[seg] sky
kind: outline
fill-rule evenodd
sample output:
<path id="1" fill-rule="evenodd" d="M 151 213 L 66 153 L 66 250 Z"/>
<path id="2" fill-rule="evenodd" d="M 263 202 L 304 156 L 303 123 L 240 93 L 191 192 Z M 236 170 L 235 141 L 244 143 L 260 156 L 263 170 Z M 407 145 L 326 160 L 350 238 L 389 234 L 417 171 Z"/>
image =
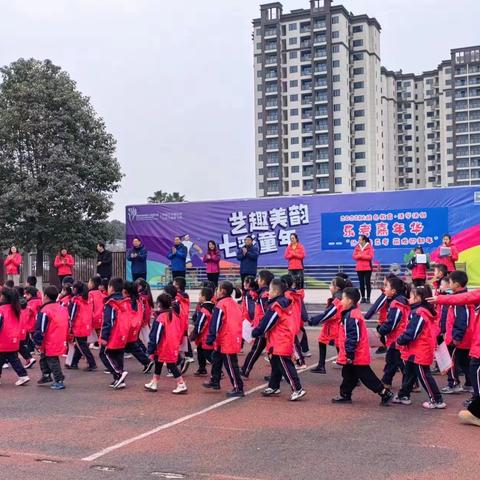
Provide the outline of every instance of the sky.
<path id="1" fill-rule="evenodd" d="M 125 205 L 143 203 L 155 190 L 180 191 L 189 201 L 228 198 L 246 198 L 255 196 L 252 26 L 251 20 L 259 16 L 259 0 L 83 0 L 0 0 L 0 65 L 6 65 L 20 57 L 48 58 L 69 72 L 81 91 L 87 95 L 117 141 L 117 155 L 125 175 L 121 188 L 113 198 L 115 205 L 110 217 L 123 220 Z M 480 44 L 478 21 L 480 17 L 480 0 L 346 0 L 333 3 L 342 4 L 355 14 L 375 16 L 382 26 L 381 43 L 382 64 L 389 69 L 418 73 L 434 68 L 443 60 L 449 58 L 451 48 Z M 308 0 L 283 0 L 284 12 L 309 6 Z"/>

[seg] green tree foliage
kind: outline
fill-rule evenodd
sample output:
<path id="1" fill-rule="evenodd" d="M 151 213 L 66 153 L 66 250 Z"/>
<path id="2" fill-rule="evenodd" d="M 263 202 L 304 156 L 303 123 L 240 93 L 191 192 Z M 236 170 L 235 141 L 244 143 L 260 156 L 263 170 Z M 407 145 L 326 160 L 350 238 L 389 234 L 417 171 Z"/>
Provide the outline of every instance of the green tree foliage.
<path id="1" fill-rule="evenodd" d="M 185 196 L 178 193 L 180 192 L 167 193 L 161 190 L 154 192 L 153 196 L 147 198 L 148 203 L 162 203 L 181 202 L 185 202 Z"/>
<path id="2" fill-rule="evenodd" d="M 116 240 L 124 240 L 126 236 L 126 227 L 125 223 L 118 220 L 112 220 L 108 221 L 106 226 L 107 228 L 106 236 L 104 238 L 106 242 L 112 243 Z"/>
<path id="3" fill-rule="evenodd" d="M 69 74 L 48 60 L 21 59 L 1 69 L 0 100 L 0 242 L 3 247 L 14 243 L 25 249 L 36 249 L 39 274 L 44 251 L 54 252 L 64 245 L 73 253 L 88 254 L 99 239 L 106 236 L 106 219 L 112 208 L 111 194 L 118 189 L 122 176 L 119 164 L 115 156 L 115 140 L 106 130 L 104 122 L 95 112 L 88 97 L 81 94 Z"/>

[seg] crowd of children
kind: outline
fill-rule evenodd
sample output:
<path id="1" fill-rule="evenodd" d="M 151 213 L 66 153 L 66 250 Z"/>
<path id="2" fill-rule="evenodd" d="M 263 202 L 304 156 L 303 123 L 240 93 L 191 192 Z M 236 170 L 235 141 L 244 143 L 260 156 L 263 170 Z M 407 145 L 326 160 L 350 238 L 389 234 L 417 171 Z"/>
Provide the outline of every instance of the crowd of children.
<path id="1" fill-rule="evenodd" d="M 244 384 L 262 353 L 271 366 L 267 387 L 261 394 L 266 397 L 279 395 L 282 377 L 290 387 L 292 402 L 306 395 L 297 372 L 306 369 L 305 358 L 310 355 L 304 324 L 320 325 L 318 365 L 311 372 L 325 374 L 327 345 L 335 346 L 337 353 L 336 363 L 343 369 L 339 395 L 332 399 L 332 403 L 352 403 L 352 392 L 360 382 L 379 396 L 381 405 L 394 404 L 411 405 L 411 393 L 421 385 L 429 398 L 422 406 L 428 409 L 445 409 L 444 395 L 467 392 L 472 394 L 460 416 L 463 421 L 480 425 L 480 348 L 479 291 L 467 292 L 468 276 L 460 270 L 449 273 L 443 265 L 435 265 L 432 286 L 417 281 L 411 286 L 394 274 L 387 276 L 380 296 L 364 316 L 359 307 L 361 295 L 345 274 L 339 274 L 333 278 L 330 287 L 331 297 L 324 312 L 309 319 L 305 307 L 301 282 L 289 275 L 277 278 L 268 270 L 259 271 L 257 278 L 246 276 L 240 291 L 228 280 L 216 285 L 207 281 L 201 290 L 190 328 L 190 302 L 184 277 L 178 277 L 165 287 L 154 304 L 148 283 L 142 279 L 130 282 L 115 277 L 107 283 L 95 276 L 86 284 L 69 277 L 63 278 L 62 291 L 51 285 L 42 292 L 37 290 L 35 277 L 29 277 L 25 288 L 6 283 L 0 294 L 0 377 L 2 368 L 11 367 L 18 376 L 17 386 L 29 383 L 28 371 L 35 365 L 37 352 L 42 375 L 37 383 L 59 391 L 65 388 L 62 362 L 67 369 L 77 370 L 82 357 L 86 362 L 85 371 L 92 372 L 99 368 L 91 349 L 99 349 L 99 358 L 112 378 L 110 385 L 113 390 L 125 389 L 128 373 L 124 364 L 125 355 L 131 355 L 141 364 L 143 373 L 154 372 L 151 381 L 145 384 L 145 391 L 157 392 L 163 367 L 176 383 L 173 394 L 185 394 L 188 390 L 184 375 L 193 359 L 192 342 L 196 347 L 198 368 L 193 375 L 210 378 L 202 385 L 205 389 L 220 390 L 224 371 L 233 386 L 227 397 L 244 397 Z M 384 346 L 385 364 L 382 379 L 378 378 L 370 366 L 370 344 L 366 320 L 378 315 L 377 334 Z M 436 350 L 445 341 L 452 360 L 445 387 L 439 388 L 434 378 Z M 241 367 L 237 357 L 245 346 L 245 340 L 253 341 Z M 395 395 L 391 389 L 396 374 L 402 375 L 401 386 Z"/>

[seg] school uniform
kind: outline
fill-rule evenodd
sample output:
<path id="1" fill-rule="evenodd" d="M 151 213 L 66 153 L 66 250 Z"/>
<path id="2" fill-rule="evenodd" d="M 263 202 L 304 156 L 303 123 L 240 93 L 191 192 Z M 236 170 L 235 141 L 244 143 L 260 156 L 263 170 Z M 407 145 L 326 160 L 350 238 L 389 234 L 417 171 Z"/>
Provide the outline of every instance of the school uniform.
<path id="1" fill-rule="evenodd" d="M 224 366 L 227 372 L 235 392 L 243 393 L 243 383 L 240 373 L 237 355 L 241 352 L 242 329 L 242 310 L 236 301 L 231 297 L 225 297 L 218 300 L 214 309 L 213 309 L 209 332 L 207 337 L 206 344 L 214 347 L 212 355 L 212 364 L 210 385 L 217 387 L 220 385 L 222 366 Z"/>
<path id="2" fill-rule="evenodd" d="M 124 299 L 124 307 L 129 319 L 129 330 L 125 347 L 125 353 L 131 354 L 137 361 L 143 365 L 145 369 L 150 365 L 150 360 L 146 353 L 148 348 L 139 340 L 139 336 L 143 321 L 143 307 L 141 301 L 133 302 L 129 296 Z"/>
<path id="3" fill-rule="evenodd" d="M 140 331 L 139 339 L 146 348 L 148 346 L 150 330 L 151 328 L 152 306 L 150 302 L 150 296 L 144 293 L 140 292 L 139 298 L 142 305 L 143 311 L 142 325 Z"/>
<path id="4" fill-rule="evenodd" d="M 294 340 L 298 327 L 298 321 L 294 318 L 293 311 L 292 302 L 282 295 L 268 301 L 268 308 L 260 324 L 253 330 L 252 335 L 254 337 L 265 336 L 267 343 L 267 351 L 270 355 L 271 373 L 269 383 L 269 388 L 278 391 L 282 377 L 289 383 L 292 391 L 300 391 L 302 387 L 296 369 L 291 358 L 294 351 Z"/>
<path id="5" fill-rule="evenodd" d="M 248 289 L 243 292 L 242 299 L 242 308 L 243 320 L 247 320 L 251 323 L 253 323 L 255 318 L 256 303 L 258 299 L 258 292 L 252 289 Z"/>
<path id="6" fill-rule="evenodd" d="M 381 324 L 386 322 L 388 314 L 388 310 L 390 305 L 390 299 L 384 294 L 382 289 L 382 292 L 371 307 L 369 309 L 364 316 L 365 320 L 370 320 L 374 315 L 378 315 L 377 318 L 377 333 Z M 380 335 L 380 341 L 384 347 L 386 345 L 386 339 L 384 335 Z"/>
<path id="7" fill-rule="evenodd" d="M 169 371 L 173 374 L 174 378 L 179 378 L 181 374 L 176 364 L 179 353 L 178 330 L 178 326 L 175 321 L 176 313 L 171 309 L 159 311 L 156 315 L 151 328 L 147 350 L 148 354 L 155 360 L 155 375 L 161 375 L 163 365 L 166 364 Z"/>
<path id="8" fill-rule="evenodd" d="M 303 290 L 299 291 L 292 289 L 288 289 L 285 293 L 285 297 L 291 302 L 291 306 L 294 323 L 296 327 L 296 333 L 294 339 L 294 354 L 296 359 L 297 365 L 305 365 L 305 360 L 303 354 L 301 343 L 305 331 L 303 323 L 302 310 L 304 293 Z"/>
<path id="9" fill-rule="evenodd" d="M 351 396 L 353 391 L 357 385 L 359 380 L 369 389 L 375 393 L 380 394 L 384 389 L 384 385 L 370 367 L 370 352 L 368 334 L 365 321 L 358 306 L 355 306 L 342 312 L 341 320 L 338 337 L 338 341 L 339 353 L 337 359 L 337 364 L 342 365 L 342 383 L 340 387 L 340 397 L 345 400 L 351 400 Z"/>
<path id="10" fill-rule="evenodd" d="M 244 377 L 248 377 L 254 365 L 259 358 L 266 347 L 267 342 L 264 336 L 258 336 L 254 341 L 250 351 L 247 355 L 241 370 Z M 268 287 L 261 287 L 258 292 L 258 297 L 255 306 L 254 318 L 252 323 L 252 327 L 255 328 L 259 325 L 268 308 Z"/>
<path id="11" fill-rule="evenodd" d="M 100 342 L 101 346 L 99 354 L 100 358 L 113 377 L 115 381 L 119 380 L 124 372 L 124 358 L 125 348 L 130 330 L 130 325 L 129 314 L 126 308 L 126 304 L 121 293 L 115 293 L 108 297 L 105 303 L 103 323 L 100 338 Z"/>
<path id="12" fill-rule="evenodd" d="M 88 297 L 93 306 L 92 323 L 92 331 L 99 332 L 102 326 L 104 306 L 104 302 L 105 296 L 99 289 L 93 289 L 88 292 Z"/>
<path id="13" fill-rule="evenodd" d="M 185 292 L 180 292 L 179 290 L 175 299 L 178 304 L 180 308 L 180 319 L 183 324 L 183 333 L 181 337 L 181 344 L 184 340 L 184 337 L 186 337 L 187 352 L 184 352 L 186 357 L 193 358 L 193 351 L 191 347 L 191 344 L 188 338 L 189 321 L 190 309 L 190 300 L 188 294 Z"/>
<path id="14" fill-rule="evenodd" d="M 471 386 L 469 358 L 469 353 L 476 324 L 475 319 L 476 315 L 474 305 L 458 305 L 450 307 L 447 314 L 446 324 L 445 341 L 449 349 L 452 359 L 452 367 L 448 373 L 448 386 L 451 388 L 460 384 L 459 376 L 463 372 L 465 376 L 465 386 Z M 454 293 L 450 296 L 466 293 L 468 289 L 464 289 Z"/>
<path id="15" fill-rule="evenodd" d="M 410 310 L 407 299 L 401 295 L 396 295 L 390 302 L 387 314 L 387 318 L 385 322 L 378 327 L 378 334 L 386 336 L 386 344 L 388 349 L 386 353 L 384 372 L 382 379 L 383 385 L 391 386 L 394 377 L 397 371 L 402 371 L 404 365 L 402 360 L 400 351 L 397 347 L 396 340 L 403 332 L 407 323 L 408 317 Z"/>
<path id="16" fill-rule="evenodd" d="M 215 306 L 213 302 L 207 301 L 200 305 L 198 310 L 194 315 L 194 329 L 190 338 L 190 340 L 194 341 L 197 347 L 197 359 L 199 367 L 199 372 L 206 372 L 207 360 L 211 363 L 212 359 L 213 346 L 206 343 L 207 337 L 209 331 L 213 310 Z"/>
<path id="17" fill-rule="evenodd" d="M 32 338 L 35 331 L 35 327 L 37 316 L 43 304 L 42 300 L 38 298 L 33 297 L 27 301 L 26 307 L 22 309 L 20 317 L 21 318 L 22 326 L 25 330 L 20 343 L 20 353 L 25 360 L 30 360 L 32 357 L 31 353 L 34 351 L 35 347 Z"/>
<path id="18" fill-rule="evenodd" d="M 33 338 L 35 345 L 37 345 L 41 353 L 40 360 L 40 367 L 44 378 L 49 378 L 53 375 L 55 382 L 63 382 L 64 378 L 59 357 L 65 353 L 67 345 L 67 339 L 69 327 L 69 318 L 67 310 L 56 302 L 50 301 L 43 305 L 38 314 Z"/>
<path id="19" fill-rule="evenodd" d="M 407 267 L 411 272 L 412 283 L 415 287 L 422 286 L 426 284 L 427 275 L 427 271 L 429 267 L 429 263 L 421 264 L 417 263 L 416 256 L 413 256 L 408 263 Z"/>
<path id="20" fill-rule="evenodd" d="M 92 332 L 94 307 L 91 297 L 85 299 L 79 295 L 77 295 L 72 298 L 69 309 L 70 313 L 70 330 L 74 338 L 74 351 L 70 367 L 78 367 L 78 363 L 83 355 L 87 361 L 88 365 L 91 369 L 96 369 L 96 363 L 88 344 L 88 338 Z"/>
<path id="21" fill-rule="evenodd" d="M 22 304 L 21 302 L 20 323 L 19 350 L 19 354 L 27 361 L 29 361 L 33 358 L 31 354 L 34 348 L 30 347 L 29 340 L 30 340 L 27 325 L 29 321 L 29 316 L 32 315 L 34 322 L 36 317 L 30 309 L 27 309 L 27 303 L 24 298 L 25 302 Z"/>
<path id="22" fill-rule="evenodd" d="M 7 304 L 0 305 L 0 377 L 2 372 L 2 368 L 5 363 L 9 363 L 15 372 L 20 377 L 26 377 L 27 373 L 18 357 L 18 353 L 20 346 L 20 342 L 22 327 L 21 319 L 16 313 L 11 305 Z"/>
<path id="23" fill-rule="evenodd" d="M 411 305 L 411 312 L 409 316 L 407 325 L 404 331 L 397 339 L 397 344 L 402 346 L 402 358 L 405 363 L 402 382 L 402 386 L 398 393 L 398 398 L 410 398 L 411 393 L 415 384 L 418 379 L 429 397 L 431 403 L 442 403 L 443 399 L 438 387 L 430 371 L 430 365 L 433 363 L 438 329 L 434 315 L 426 308 L 419 304 Z"/>

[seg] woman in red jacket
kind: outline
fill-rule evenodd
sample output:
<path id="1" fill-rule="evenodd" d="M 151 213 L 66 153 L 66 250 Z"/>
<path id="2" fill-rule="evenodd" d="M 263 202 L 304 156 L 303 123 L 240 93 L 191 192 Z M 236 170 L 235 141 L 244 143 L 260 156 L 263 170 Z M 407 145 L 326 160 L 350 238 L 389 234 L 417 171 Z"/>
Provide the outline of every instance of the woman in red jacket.
<path id="1" fill-rule="evenodd" d="M 360 235 L 359 238 L 358 243 L 355 248 L 353 254 L 353 258 L 356 262 L 356 269 L 359 281 L 361 296 L 362 298 L 360 303 L 370 303 L 371 291 L 371 286 L 372 264 L 374 253 L 373 248 L 368 237 L 364 235 Z"/>
<path id="2" fill-rule="evenodd" d="M 218 283 L 220 272 L 220 263 L 221 257 L 220 252 L 217 246 L 215 241 L 211 240 L 208 243 L 208 248 L 206 253 L 203 258 L 203 262 L 205 263 L 206 267 L 206 271 L 208 280 L 214 283 L 215 287 L 218 287 Z"/>
<path id="3" fill-rule="evenodd" d="M 25 384 L 30 380 L 24 367 L 18 358 L 22 325 L 20 318 L 20 309 L 18 293 L 14 289 L 3 288 L 0 295 L 0 378 L 4 363 L 9 363 L 18 376 L 18 380 L 14 385 L 19 386 Z"/>
<path id="4" fill-rule="evenodd" d="M 18 285 L 19 282 L 20 266 L 22 263 L 22 258 L 15 245 L 11 247 L 8 254 L 4 262 L 6 272 L 8 280 L 13 280 L 15 285 Z"/>
<path id="5" fill-rule="evenodd" d="M 68 276 L 73 276 L 73 267 L 75 263 L 73 256 L 68 253 L 66 248 L 62 248 L 59 254 L 55 257 L 54 264 L 55 268 L 57 268 L 57 273 L 60 283 L 62 283 L 63 279 Z"/>
<path id="6" fill-rule="evenodd" d="M 303 245 L 299 241 L 297 233 L 292 233 L 290 237 L 291 243 L 287 246 L 284 257 L 288 262 L 288 266 L 289 274 L 296 278 L 296 276 L 299 280 L 300 285 L 298 285 L 298 288 L 303 288 L 304 278 L 304 259 L 306 254 Z"/>
<path id="7" fill-rule="evenodd" d="M 437 263 L 445 265 L 447 267 L 448 273 L 450 273 L 456 270 L 455 262 L 458 260 L 459 256 L 458 250 L 456 246 L 452 243 L 450 234 L 444 234 L 442 244 L 440 248 L 439 257 Z M 441 251 L 444 249 L 444 252 Z"/>

